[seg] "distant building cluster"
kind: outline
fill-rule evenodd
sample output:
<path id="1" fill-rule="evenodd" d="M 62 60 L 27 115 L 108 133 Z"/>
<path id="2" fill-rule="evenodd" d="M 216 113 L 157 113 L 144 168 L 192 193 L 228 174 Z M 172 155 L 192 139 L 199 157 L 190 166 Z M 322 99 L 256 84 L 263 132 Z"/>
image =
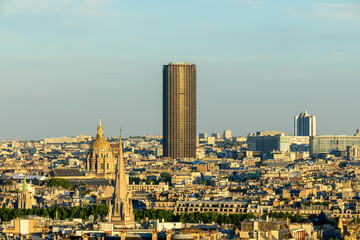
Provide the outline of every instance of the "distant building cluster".
<path id="1" fill-rule="evenodd" d="M 75 143 L 88 142 L 92 140 L 92 137 L 87 135 L 79 135 L 75 137 L 62 137 L 46 138 L 43 140 L 45 144 L 54 144 L 71 143 Z"/>

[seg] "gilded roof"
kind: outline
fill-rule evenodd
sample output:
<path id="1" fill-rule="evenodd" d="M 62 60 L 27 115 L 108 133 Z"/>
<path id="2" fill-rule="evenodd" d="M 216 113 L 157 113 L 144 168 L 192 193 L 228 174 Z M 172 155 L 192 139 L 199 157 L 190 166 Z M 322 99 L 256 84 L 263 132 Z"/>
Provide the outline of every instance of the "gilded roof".
<path id="1" fill-rule="evenodd" d="M 99 149 L 104 149 L 111 150 L 111 148 L 110 144 L 106 139 L 102 138 L 97 138 L 91 143 L 90 148 L 90 150 L 94 150 L 94 149 L 98 150 Z"/>
<path id="2" fill-rule="evenodd" d="M 106 150 L 110 151 L 111 149 L 110 143 L 105 139 L 104 138 L 103 129 L 101 125 L 101 118 L 99 118 L 99 125 L 97 129 L 97 138 L 91 143 L 89 151 L 90 150 L 95 150 L 93 149 L 100 150 Z"/>

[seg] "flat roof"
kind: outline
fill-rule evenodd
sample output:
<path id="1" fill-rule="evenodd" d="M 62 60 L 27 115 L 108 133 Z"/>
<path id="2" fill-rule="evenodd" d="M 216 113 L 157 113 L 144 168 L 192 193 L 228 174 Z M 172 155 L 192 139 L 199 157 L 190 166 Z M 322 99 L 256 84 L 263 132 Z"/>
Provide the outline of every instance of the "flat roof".
<path id="1" fill-rule="evenodd" d="M 171 62 L 167 65 L 193 65 L 191 63 L 187 62 Z"/>

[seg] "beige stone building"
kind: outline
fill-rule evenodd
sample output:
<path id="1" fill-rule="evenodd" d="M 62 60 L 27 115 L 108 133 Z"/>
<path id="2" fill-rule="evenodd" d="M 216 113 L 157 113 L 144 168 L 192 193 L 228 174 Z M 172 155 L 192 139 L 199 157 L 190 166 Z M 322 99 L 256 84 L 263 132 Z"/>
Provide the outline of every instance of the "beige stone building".
<path id="1" fill-rule="evenodd" d="M 18 218 L 11 221 L 9 225 L 5 225 L 3 232 L 7 234 L 15 234 L 27 235 L 35 233 L 39 233 L 43 232 L 43 228 L 40 224 L 40 223 L 39 219 Z"/>

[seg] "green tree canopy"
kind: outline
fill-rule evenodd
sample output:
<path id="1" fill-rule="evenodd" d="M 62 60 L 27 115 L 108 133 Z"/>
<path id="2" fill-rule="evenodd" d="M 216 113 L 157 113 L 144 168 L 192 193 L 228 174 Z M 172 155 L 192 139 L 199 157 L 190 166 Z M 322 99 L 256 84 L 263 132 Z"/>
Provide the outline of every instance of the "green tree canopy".
<path id="1" fill-rule="evenodd" d="M 0 219 L 3 221 L 9 221 L 18 217 L 21 217 L 29 215 L 35 215 L 43 217 L 49 217 L 54 220 L 57 216 L 60 220 L 76 218 L 80 218 L 84 220 L 88 220 L 90 215 L 98 216 L 98 215 L 102 218 L 106 217 L 108 213 L 108 205 L 95 205 L 97 206 L 85 207 L 78 207 L 80 206 L 72 207 L 65 207 L 53 206 L 49 208 L 29 209 L 22 209 L 4 208 L 0 208 Z"/>
<path id="2" fill-rule="evenodd" d="M 71 186 L 71 184 L 69 180 L 60 178 L 54 178 L 50 180 L 47 185 L 49 187 L 63 187 L 65 189 L 69 189 Z"/>

